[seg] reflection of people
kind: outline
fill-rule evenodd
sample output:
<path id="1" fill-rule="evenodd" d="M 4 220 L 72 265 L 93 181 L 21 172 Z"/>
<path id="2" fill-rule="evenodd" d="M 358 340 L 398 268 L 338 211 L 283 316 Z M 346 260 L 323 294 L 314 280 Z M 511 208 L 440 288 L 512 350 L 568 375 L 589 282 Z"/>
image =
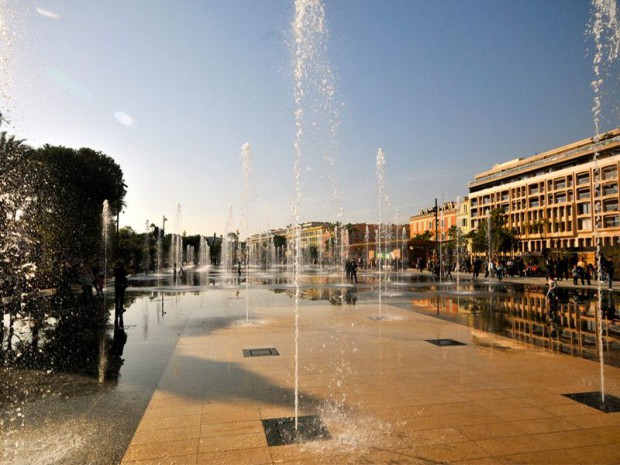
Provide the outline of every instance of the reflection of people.
<path id="1" fill-rule="evenodd" d="M 113 343 L 111 349 L 111 354 L 120 358 L 123 354 L 123 350 L 127 339 L 126 331 L 125 333 L 124 329 L 119 328 L 114 330 L 114 336 Z"/>
<path id="2" fill-rule="evenodd" d="M 124 347 L 127 341 L 127 334 L 122 328 L 115 328 L 112 344 L 109 350 L 107 377 L 111 379 L 117 379 L 119 374 L 120 368 L 124 362 L 124 359 L 122 358 Z"/>
<path id="3" fill-rule="evenodd" d="M 602 307 L 603 313 L 606 319 L 610 320 L 614 320 L 616 311 L 615 305 L 612 292 L 607 292 L 606 299 L 602 300 Z"/>
<path id="4" fill-rule="evenodd" d="M 123 312 L 125 311 L 123 307 L 125 292 L 127 285 L 127 272 L 122 260 L 118 259 L 115 264 L 114 268 L 115 294 L 115 320 L 114 324 L 116 329 L 118 327 L 123 328 L 124 325 L 123 320 Z"/>

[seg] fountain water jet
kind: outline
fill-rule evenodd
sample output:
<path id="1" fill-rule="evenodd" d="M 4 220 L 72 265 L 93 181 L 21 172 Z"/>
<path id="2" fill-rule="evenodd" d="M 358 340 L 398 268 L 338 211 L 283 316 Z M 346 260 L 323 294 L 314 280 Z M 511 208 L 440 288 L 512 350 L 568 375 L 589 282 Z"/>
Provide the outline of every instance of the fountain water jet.
<path id="1" fill-rule="evenodd" d="M 250 145 L 247 141 L 242 147 L 241 154 L 243 169 L 243 180 L 242 203 L 242 216 L 244 225 L 244 232 L 247 238 L 249 233 L 248 218 L 249 214 L 250 180 L 252 169 L 252 154 Z M 250 270 L 248 266 L 248 258 L 247 256 L 248 250 L 246 245 L 246 256 L 244 261 L 246 270 L 245 287 L 245 299 L 246 323 L 249 323 L 249 292 L 248 292 L 250 277 Z"/>
<path id="2" fill-rule="evenodd" d="M 594 93 L 593 118 L 595 129 L 595 141 L 599 142 L 601 133 L 602 103 L 602 92 L 604 68 L 617 60 L 620 53 L 620 29 L 618 23 L 616 0 L 593 0 L 593 16 L 589 32 L 594 39 L 595 49 L 593 60 L 593 67 L 594 79 L 591 84 Z M 600 373 L 601 402 L 605 404 L 604 358 L 603 333 L 602 288 L 601 281 L 602 271 L 601 248 L 601 238 L 599 233 L 602 226 L 601 183 L 602 176 L 598 164 L 599 152 L 595 152 L 594 157 L 594 193 L 595 197 L 594 204 L 594 237 L 596 245 L 596 263 L 598 278 L 598 297 L 596 322 L 597 326 L 597 344 L 599 353 Z"/>

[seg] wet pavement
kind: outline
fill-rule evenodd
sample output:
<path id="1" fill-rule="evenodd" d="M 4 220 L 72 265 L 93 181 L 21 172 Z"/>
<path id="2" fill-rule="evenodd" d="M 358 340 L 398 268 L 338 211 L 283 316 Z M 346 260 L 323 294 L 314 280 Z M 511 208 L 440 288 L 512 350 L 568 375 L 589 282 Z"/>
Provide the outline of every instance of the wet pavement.
<path id="1" fill-rule="evenodd" d="M 601 390 L 592 317 L 596 299 L 589 289 L 563 284 L 560 312 L 567 322 L 560 334 L 545 333 L 550 327 L 539 301 L 544 299 L 544 279 L 518 279 L 517 283 L 495 281 L 434 283 L 428 275 L 395 275 L 382 289 L 382 308 L 378 306 L 377 276 L 361 276 L 357 286 L 350 286 L 337 277 L 313 275 L 301 281 L 300 384 L 302 412 L 323 417 L 333 438 L 303 445 L 268 447 L 260 420 L 290 417 L 294 400 L 293 327 L 294 289 L 286 276 L 256 275 L 250 285 L 204 273 L 188 274 L 186 282 L 140 278 L 133 281 L 125 321 L 126 341 L 118 354 L 119 337 L 111 327 L 103 328 L 104 337 L 91 343 L 106 355 L 104 382 L 97 380 L 102 360 L 76 361 L 91 367 L 83 370 L 67 369 L 7 370 L 1 380 L 3 463 L 111 464 L 116 463 L 327 463 L 466 463 L 617 463 L 619 414 L 603 414 L 561 395 L 566 393 Z M 618 364 L 617 314 L 606 323 L 606 391 L 620 396 Z M 280 356 L 244 358 L 243 349 L 277 347 Z M 436 347 L 425 340 L 451 337 L 467 345 L 460 347 Z M 67 351 L 76 352 L 73 344 L 66 344 Z"/>

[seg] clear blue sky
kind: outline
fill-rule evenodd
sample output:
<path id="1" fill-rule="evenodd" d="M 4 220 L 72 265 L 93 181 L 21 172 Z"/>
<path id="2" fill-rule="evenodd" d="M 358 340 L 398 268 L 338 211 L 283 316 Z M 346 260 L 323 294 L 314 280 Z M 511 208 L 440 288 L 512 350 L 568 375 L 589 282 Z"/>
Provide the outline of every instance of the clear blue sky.
<path id="1" fill-rule="evenodd" d="M 223 234 L 226 222 L 244 232 L 242 145 L 249 141 L 253 157 L 247 221 L 250 233 L 291 223 L 295 129 L 292 42 L 293 0 L 104 0 L 42 0 L 38 2 L 6 0 L 2 13 L 2 110 L 11 120 L 5 128 L 35 147 L 46 144 L 94 148 L 114 158 L 122 167 L 129 190 L 120 223 L 143 232 L 145 221 L 160 223 L 163 215 L 169 217 L 168 232 L 180 227 L 189 234 Z M 304 152 L 300 220 L 337 220 L 330 186 L 336 185 L 343 210 L 341 222 L 376 221 L 378 207 L 375 156 L 383 148 L 391 218 L 403 221 L 438 199 L 452 200 L 467 193 L 467 183 L 477 173 L 508 159 L 528 156 L 593 135 L 592 39 L 585 34 L 592 9 L 587 0 L 346 0 L 324 1 L 328 34 L 326 59 L 334 77 L 338 151 L 332 173 L 320 154 Z M 603 130 L 619 126 L 617 75 L 605 81 Z M 181 205 L 180 225 L 175 225 L 177 204 Z M 330 137 L 316 132 L 317 139 Z"/>

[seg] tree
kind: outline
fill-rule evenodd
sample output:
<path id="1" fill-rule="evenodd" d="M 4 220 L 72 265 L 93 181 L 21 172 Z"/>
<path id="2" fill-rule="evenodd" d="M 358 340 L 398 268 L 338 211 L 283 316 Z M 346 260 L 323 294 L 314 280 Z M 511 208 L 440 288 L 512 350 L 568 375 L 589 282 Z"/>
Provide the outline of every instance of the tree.
<path id="1" fill-rule="evenodd" d="M 76 150 L 60 146 L 45 145 L 34 153 L 35 162 L 43 173 L 44 181 L 39 190 L 39 199 L 43 206 L 43 214 L 40 220 L 40 231 L 46 254 L 57 260 L 91 261 L 101 254 L 101 234 L 102 230 L 101 215 L 103 202 L 107 199 L 112 217 L 122 210 L 126 189 L 121 168 L 108 155 L 86 148 Z"/>
<path id="2" fill-rule="evenodd" d="M 481 221 L 477 229 L 469 233 L 467 237 L 471 240 L 472 246 L 472 251 L 480 253 L 488 253 L 489 251 L 493 254 L 510 252 L 515 250 L 518 239 L 518 232 L 513 228 L 506 227 L 506 216 L 502 209 L 493 209 L 486 218 Z"/>
<path id="3" fill-rule="evenodd" d="M 428 230 L 424 232 L 419 234 L 416 234 L 414 237 L 415 240 L 420 240 L 429 241 L 432 239 L 433 235 L 432 231 Z"/>

